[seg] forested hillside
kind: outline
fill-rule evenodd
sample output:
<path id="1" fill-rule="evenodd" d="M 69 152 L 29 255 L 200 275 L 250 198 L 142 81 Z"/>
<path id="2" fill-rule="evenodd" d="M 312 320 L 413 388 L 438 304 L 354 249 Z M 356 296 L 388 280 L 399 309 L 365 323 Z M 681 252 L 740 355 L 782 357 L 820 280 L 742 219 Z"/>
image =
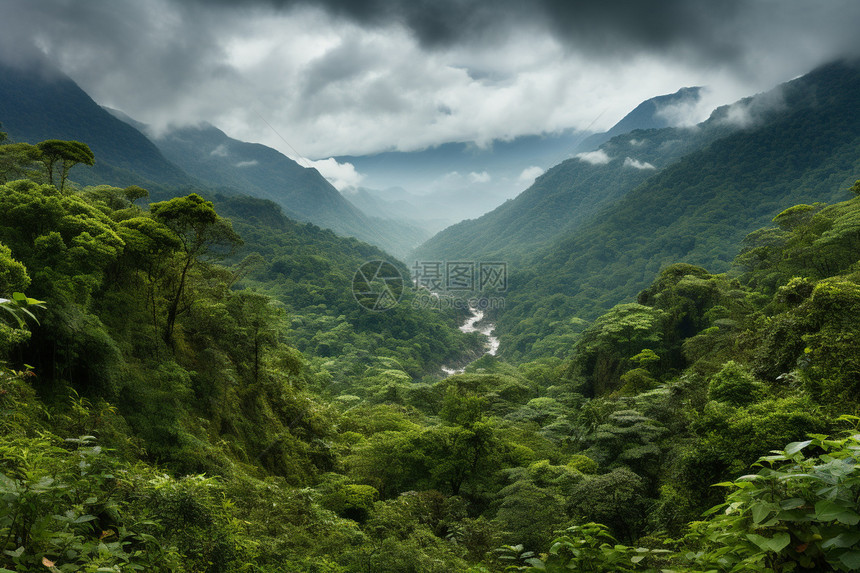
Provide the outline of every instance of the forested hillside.
<path id="1" fill-rule="evenodd" d="M 584 151 L 590 151 L 598 149 L 601 145 L 617 136 L 626 134 L 636 130 L 647 130 L 678 127 L 679 116 L 695 107 L 701 97 L 701 88 L 697 87 L 682 88 L 675 93 L 655 97 L 647 100 L 640 104 L 606 132 L 595 134 L 582 141 L 579 150 Z"/>
<path id="2" fill-rule="evenodd" d="M 504 260 L 519 266 L 538 247 L 545 246 L 590 220 L 605 207 L 615 202 L 658 171 L 685 155 L 735 130 L 738 126 L 716 117 L 696 127 L 652 127 L 659 124 L 654 114 L 672 102 L 678 103 L 693 97 L 683 90 L 677 94 L 655 98 L 640 105 L 608 132 L 606 138 L 589 139 L 593 142 L 602 142 L 598 150 L 592 150 L 586 139 L 578 149 L 589 149 L 551 168 L 522 193 L 479 218 L 460 222 L 442 231 L 416 249 L 412 257 L 421 260 L 467 260 L 471 259 Z"/>
<path id="3" fill-rule="evenodd" d="M 213 126 L 188 127 L 172 130 L 161 138 L 149 138 L 144 133 L 146 126 L 117 111 L 100 107 L 74 82 L 45 61 L 38 69 L 19 68 L 0 63 L 0 117 L 11 140 L 32 144 L 48 139 L 77 140 L 85 139 L 98 159 L 90 169 L 74 167 L 70 175 L 81 184 L 143 185 L 160 197 L 173 197 L 204 188 L 230 194 L 251 195 L 272 200 L 294 218 L 331 229 L 343 236 L 356 237 L 403 258 L 424 236 L 421 230 L 403 222 L 365 214 L 343 197 L 317 170 L 304 167 L 271 148 L 230 138 Z"/>
<path id="4" fill-rule="evenodd" d="M 385 255 L 372 246 L 285 218 L 274 204 L 258 198 L 193 194 L 140 205 L 148 193 L 141 187 L 81 186 L 60 176 L 89 151 L 85 144 L 59 141 L 46 145 L 1 145 L 5 181 L 0 187 L 0 477 L 0 567 L 7 571 L 281 571 L 285 572 L 722 571 L 854 570 L 860 563 L 857 463 L 860 371 L 855 346 L 860 315 L 858 197 L 829 206 L 810 202 L 766 214 L 775 222 L 738 242 L 739 257 L 712 270 L 682 262 L 665 266 L 648 277 L 635 302 L 616 305 L 590 323 L 580 320 L 565 350 L 515 365 L 487 354 L 450 378 L 434 376 L 440 364 L 477 349 L 480 341 L 453 328 L 462 314 L 413 307 L 408 287 L 400 304 L 388 312 L 369 312 L 354 301 L 350 283 L 357 265 Z M 835 162 L 847 133 L 830 122 L 815 141 L 822 154 L 801 154 L 802 139 L 790 164 L 811 183 L 796 196 L 849 197 Z M 729 137 L 707 153 L 728 153 L 743 141 L 759 149 L 752 132 Z M 685 176 L 678 166 L 663 170 L 660 181 Z M 775 134 L 803 123 L 790 115 Z M 774 176 L 761 162 L 746 165 Z"/>
<path id="5" fill-rule="evenodd" d="M 860 73 L 855 65 L 841 63 L 827 66 L 782 87 L 768 96 L 767 119 L 717 140 L 700 150 L 689 154 L 644 181 L 619 201 L 576 229 L 523 261 L 514 277 L 506 311 L 497 324 L 503 334 L 503 350 L 512 358 L 540 355 L 531 349 L 537 342 L 561 357 L 577 323 L 572 318 L 591 319 L 618 302 L 632 299 L 660 269 L 673 262 L 690 262 L 725 272 L 745 235 L 768 221 L 774 213 L 800 202 L 839 201 L 860 170 L 860 120 L 856 112 Z M 734 114 L 731 107 L 718 109 L 707 123 L 718 122 Z"/>
<path id="6" fill-rule="evenodd" d="M 45 63 L 36 69 L 15 67 L 0 62 L 0 119 L 12 140 L 33 144 L 50 139 L 74 140 L 83 139 L 82 134 L 86 134 L 87 143 L 98 157 L 98 163 L 89 170 L 81 168 L 74 170 L 73 175 L 79 182 L 90 184 L 105 183 L 124 186 L 156 183 L 161 185 L 180 186 L 194 184 L 193 179 L 165 158 L 148 139 L 134 128 L 114 117 L 99 106 L 70 79 L 53 67 Z"/>
<path id="7" fill-rule="evenodd" d="M 419 243 L 423 235 L 420 229 L 392 219 L 369 215 L 354 206 L 315 169 L 305 167 L 270 147 L 234 140 L 212 125 L 174 129 L 152 140 L 163 154 L 207 186 L 271 200 L 285 210 L 290 217 L 333 230 L 343 236 L 352 236 L 375 245 L 399 257 L 404 257 L 411 247 Z"/>

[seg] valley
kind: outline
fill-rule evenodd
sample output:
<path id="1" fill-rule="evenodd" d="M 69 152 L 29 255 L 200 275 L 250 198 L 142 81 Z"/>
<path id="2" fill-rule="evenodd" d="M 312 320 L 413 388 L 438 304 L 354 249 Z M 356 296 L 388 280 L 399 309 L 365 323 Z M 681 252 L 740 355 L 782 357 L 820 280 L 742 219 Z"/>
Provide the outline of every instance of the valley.
<path id="1" fill-rule="evenodd" d="M 470 310 L 470 315 L 458 329 L 465 334 L 476 332 L 486 337 L 484 344 L 484 356 L 495 356 L 498 351 L 499 345 L 499 340 L 494 335 L 495 324 L 484 322 L 484 311 L 471 307 Z M 464 373 L 468 364 L 459 368 L 442 367 L 442 371 L 448 376 Z"/>
<path id="2" fill-rule="evenodd" d="M 631 6 L 633 26 L 594 5 L 581 16 L 606 34 L 602 41 L 555 3 L 536 3 L 527 14 L 512 4 L 456 3 L 433 7 L 392 2 L 387 13 L 368 5 L 265 3 L 203 6 L 167 2 L 159 20 L 123 3 L 54 16 L 36 7 L 9 8 L 9 20 L 37 14 L 60 26 L 24 38 L 3 22 L 0 56 L 0 572 L 504 573 L 550 571 L 708 573 L 860 570 L 860 358 L 860 59 L 841 44 L 796 74 L 797 51 L 779 68 L 776 51 L 737 43 L 744 56 L 731 76 L 718 42 L 696 55 L 707 27 L 674 32 L 668 11 L 658 24 Z M 162 104 L 124 72 L 150 61 L 156 73 L 139 71 L 164 97 Z M 103 20 L 106 37 L 72 33 L 65 23 Z M 741 2 L 737 12 L 761 23 L 760 9 Z M 588 51 L 564 35 L 575 28 L 591 43 Z M 132 40 L 148 46 L 132 53 L 119 49 Z M 174 47 L 176 22 L 189 36 Z M 648 59 L 667 52 L 674 68 Z M 94 52 L 109 72 L 93 72 Z"/>

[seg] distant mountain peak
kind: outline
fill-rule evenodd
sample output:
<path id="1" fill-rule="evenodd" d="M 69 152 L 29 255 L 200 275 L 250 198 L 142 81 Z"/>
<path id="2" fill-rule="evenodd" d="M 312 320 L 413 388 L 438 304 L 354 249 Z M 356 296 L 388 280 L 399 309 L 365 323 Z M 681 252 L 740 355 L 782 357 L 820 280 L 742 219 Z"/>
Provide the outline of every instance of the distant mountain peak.
<path id="1" fill-rule="evenodd" d="M 684 87 L 673 93 L 657 96 L 644 101 L 626 115 L 608 131 L 593 135 L 584 140 L 579 149 L 586 151 L 594 151 L 601 145 L 612 138 L 635 130 L 654 129 L 660 129 L 670 127 L 676 127 L 689 123 L 691 114 L 701 100 L 703 87 Z"/>
<path id="2" fill-rule="evenodd" d="M 95 155 L 95 166 L 91 168 L 75 167 L 71 178 L 83 184 L 106 183 L 123 186 L 134 184 L 148 185 L 147 181 L 172 185 L 192 184 L 193 180 L 177 166 L 169 162 L 143 134 L 100 106 L 72 80 L 56 68 L 42 62 L 30 68 L 0 64 L 0 120 L 4 129 L 14 140 L 33 143 L 48 139 L 79 140 L 89 145 Z"/>

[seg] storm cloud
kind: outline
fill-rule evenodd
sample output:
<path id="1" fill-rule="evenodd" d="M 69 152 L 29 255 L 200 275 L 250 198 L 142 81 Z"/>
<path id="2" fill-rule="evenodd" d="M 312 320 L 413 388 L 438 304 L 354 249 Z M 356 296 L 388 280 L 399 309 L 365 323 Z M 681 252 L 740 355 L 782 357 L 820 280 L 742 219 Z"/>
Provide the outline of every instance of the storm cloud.
<path id="1" fill-rule="evenodd" d="M 573 128 L 606 129 L 642 100 L 690 85 L 709 86 L 701 111 L 771 87 L 836 57 L 859 54 L 856 22 L 860 21 L 860 3 L 850 0 L 815 3 L 796 0 L 615 0 L 589 1 L 343 0 L 300 1 L 278 0 L 165 0 L 117 1 L 34 0 L 5 3 L 0 28 L 0 60 L 24 66 L 46 60 L 74 79 L 100 103 L 119 109 L 157 128 L 208 121 L 240 139 L 265 143 L 293 156 L 300 154 L 314 159 L 395 149 L 412 150 L 456 140 L 488 145 L 494 140 Z"/>

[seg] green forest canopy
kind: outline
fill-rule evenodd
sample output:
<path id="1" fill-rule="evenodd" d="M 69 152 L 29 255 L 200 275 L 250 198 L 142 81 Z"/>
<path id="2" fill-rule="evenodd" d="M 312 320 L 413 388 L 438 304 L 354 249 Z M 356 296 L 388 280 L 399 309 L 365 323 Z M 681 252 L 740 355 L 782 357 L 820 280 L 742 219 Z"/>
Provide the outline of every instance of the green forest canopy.
<path id="1" fill-rule="evenodd" d="M 442 379 L 431 375 L 444 361 L 477 347 L 477 340 L 455 331 L 457 316 L 399 307 L 395 313 L 366 314 L 346 297 L 354 263 L 379 254 L 372 247 L 288 220 L 260 200 L 187 195 L 139 207 L 142 189 L 54 184 L 22 154 L 15 171 L 26 176 L 0 185 L 0 353 L 0 492 L 0 567 L 9 571 L 502 571 L 506 570 L 725 571 L 853 570 L 860 566 L 857 462 L 860 370 L 855 346 L 860 312 L 860 198 L 826 205 L 803 205 L 775 214 L 775 224 L 748 236 L 730 276 L 685 263 L 663 267 L 638 297 L 578 326 L 564 357 L 546 356 L 516 365 L 486 355 L 457 375 Z"/>

